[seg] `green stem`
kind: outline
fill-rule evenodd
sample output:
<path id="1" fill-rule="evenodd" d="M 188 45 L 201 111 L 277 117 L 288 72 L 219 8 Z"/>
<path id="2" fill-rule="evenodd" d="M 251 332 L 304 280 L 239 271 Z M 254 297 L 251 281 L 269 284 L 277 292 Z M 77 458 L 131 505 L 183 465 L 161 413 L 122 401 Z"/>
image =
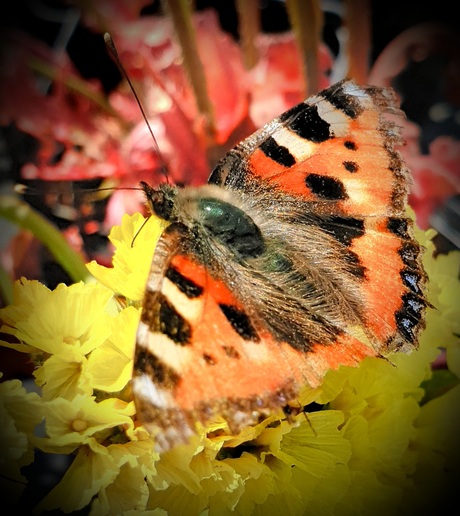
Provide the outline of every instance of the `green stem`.
<path id="1" fill-rule="evenodd" d="M 318 92 L 319 88 L 319 66 L 318 53 L 323 24 L 323 15 L 319 0 L 286 0 L 286 5 L 291 23 L 295 34 L 302 58 L 307 89 L 306 94 L 311 95 Z"/>
<path id="2" fill-rule="evenodd" d="M 261 27 L 259 0 L 236 0 L 236 5 L 239 21 L 239 33 L 244 64 L 246 69 L 250 70 L 257 64 L 258 58 L 258 51 L 255 42 L 256 37 L 260 31 Z"/>
<path id="3" fill-rule="evenodd" d="M 67 242 L 60 232 L 42 215 L 36 211 L 29 205 L 13 195 L 0 195 L 0 216 L 22 228 L 31 231 L 48 249 L 74 282 L 84 281 L 88 279 L 90 275 L 81 256 L 69 246 Z"/>
<path id="4" fill-rule="evenodd" d="M 203 64 L 199 56 L 196 35 L 192 19 L 192 10 L 189 0 L 166 0 L 165 5 L 171 15 L 176 33 L 181 47 L 184 67 L 189 77 L 195 96 L 200 113 L 204 115 L 206 123 L 206 130 L 211 143 L 214 141 L 215 129 L 215 119 L 214 110 L 208 92 Z"/>
<path id="5" fill-rule="evenodd" d="M 0 295 L 2 302 L 2 306 L 7 306 L 13 302 L 13 283 L 9 275 L 5 269 L 0 266 Z"/>

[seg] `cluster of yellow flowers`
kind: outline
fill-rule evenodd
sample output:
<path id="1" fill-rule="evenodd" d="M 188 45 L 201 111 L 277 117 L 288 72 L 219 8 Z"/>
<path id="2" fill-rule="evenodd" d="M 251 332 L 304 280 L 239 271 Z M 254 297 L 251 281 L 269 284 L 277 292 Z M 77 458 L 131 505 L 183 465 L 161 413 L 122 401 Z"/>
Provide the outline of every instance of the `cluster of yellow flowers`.
<path id="1" fill-rule="evenodd" d="M 140 215 L 124 216 L 121 226 L 113 228 L 110 237 L 115 249 L 112 269 L 91 262 L 88 267 L 96 281 L 59 287 L 51 291 L 39 282 L 23 279 L 16 284 L 14 303 L 0 311 L 1 332 L 11 337 L 1 344 L 30 354 L 37 365 L 33 376 L 41 394 L 27 391 L 18 379 L 0 383 L 2 491 L 19 498 L 26 479 L 21 468 L 34 460 L 34 447 L 48 454 L 73 454 L 75 458 L 59 483 L 40 502 L 36 511 L 58 509 L 68 513 L 90 505 L 90 515 L 123 514 L 241 514 L 412 514 L 432 504 L 439 509 L 449 502 L 459 465 L 460 349 L 460 313 L 458 276 L 460 253 L 455 252 L 433 258 L 432 232 L 418 234 L 419 241 L 426 247 L 425 264 L 430 280 L 429 300 L 437 309 L 430 309 L 418 352 L 391 355 L 388 360 L 368 358 L 357 367 L 328 372 L 321 388 L 305 390 L 301 397 L 302 404 L 316 403 L 317 411 L 298 415 L 296 426 L 272 417 L 235 437 L 226 435 L 224 421 L 215 421 L 187 444 L 159 456 L 153 449 L 152 437 L 138 423 L 129 390 L 136 332 L 145 282 L 156 242 L 163 228 L 153 216 L 139 233 L 144 218 Z M 446 350 L 448 369 L 432 372 L 430 366 L 441 348 Z M 46 427 L 42 435 L 35 429 L 44 419 Z"/>

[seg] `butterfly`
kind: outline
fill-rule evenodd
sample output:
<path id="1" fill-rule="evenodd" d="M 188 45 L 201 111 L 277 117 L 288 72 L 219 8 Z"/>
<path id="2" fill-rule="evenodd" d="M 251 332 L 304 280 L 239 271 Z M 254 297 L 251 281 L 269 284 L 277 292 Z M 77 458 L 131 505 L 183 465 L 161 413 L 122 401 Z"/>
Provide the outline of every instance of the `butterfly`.
<path id="1" fill-rule="evenodd" d="M 397 127 L 385 114 L 401 115 L 393 90 L 343 80 L 283 113 L 232 149 L 214 168 L 205 186 L 183 188 L 165 183 L 154 188 L 142 182 L 150 212 L 169 222 L 157 245 L 147 283 L 135 351 L 132 387 L 138 415 L 146 428 L 154 435 L 157 449 L 162 452 L 187 441 L 196 431 L 196 422 L 205 423 L 215 416 L 223 417 L 233 433 L 258 422 L 297 398 L 303 385 L 318 386 L 326 372 L 341 365 L 355 365 L 368 356 L 378 356 L 391 351 L 410 351 L 416 347 L 427 304 L 424 295 L 425 274 L 420 261 L 421 249 L 412 236 L 412 221 L 406 214 L 409 172 L 395 147 L 402 142 Z"/>

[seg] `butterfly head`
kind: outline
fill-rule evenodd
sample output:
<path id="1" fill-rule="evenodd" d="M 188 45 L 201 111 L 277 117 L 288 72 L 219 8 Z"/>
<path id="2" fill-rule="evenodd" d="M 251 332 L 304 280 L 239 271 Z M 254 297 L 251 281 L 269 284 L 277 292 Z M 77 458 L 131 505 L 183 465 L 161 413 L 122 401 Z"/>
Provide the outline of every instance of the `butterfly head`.
<path id="1" fill-rule="evenodd" d="M 140 185 L 145 194 L 148 207 L 152 213 L 164 220 L 169 221 L 174 218 L 174 211 L 175 201 L 178 191 L 178 187 L 165 183 L 161 184 L 159 187 L 155 189 L 145 182 L 141 181 Z"/>

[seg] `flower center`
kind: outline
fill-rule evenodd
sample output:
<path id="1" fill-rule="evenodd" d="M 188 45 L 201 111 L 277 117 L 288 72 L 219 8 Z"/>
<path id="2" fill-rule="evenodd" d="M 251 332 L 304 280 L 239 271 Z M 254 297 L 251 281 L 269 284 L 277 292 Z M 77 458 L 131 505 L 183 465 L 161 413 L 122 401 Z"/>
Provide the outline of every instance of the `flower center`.
<path id="1" fill-rule="evenodd" d="M 74 431 L 79 432 L 81 432 L 87 429 L 88 425 L 88 422 L 84 420 L 79 419 L 75 419 L 72 423 L 72 427 Z"/>

